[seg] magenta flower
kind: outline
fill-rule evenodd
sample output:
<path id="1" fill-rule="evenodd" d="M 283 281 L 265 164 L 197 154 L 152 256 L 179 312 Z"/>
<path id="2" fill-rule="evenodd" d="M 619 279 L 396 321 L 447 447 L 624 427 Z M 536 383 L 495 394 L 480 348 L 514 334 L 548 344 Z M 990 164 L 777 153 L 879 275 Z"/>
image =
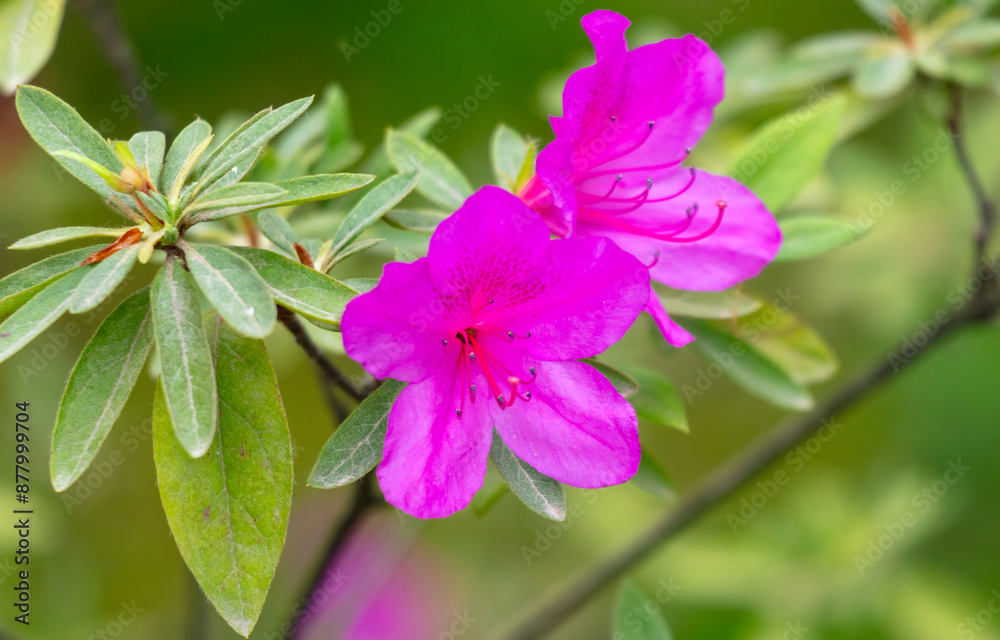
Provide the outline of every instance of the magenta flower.
<path id="1" fill-rule="evenodd" d="M 411 264 L 389 263 L 377 288 L 348 304 L 341 324 L 346 352 L 374 376 L 409 382 L 390 411 L 383 458 L 376 474 L 388 502 L 417 517 L 444 517 L 465 507 L 483 482 L 494 427 L 510 450 L 542 473 L 570 485 L 590 488 L 625 483 L 637 470 L 640 454 L 636 413 L 599 372 L 576 359 L 597 355 L 622 337 L 647 304 L 649 281 L 646 267 L 604 237 L 552 241 L 543 220 L 512 195 L 494 187 L 484 187 L 439 226 L 431 240 L 428 256 Z"/>
<path id="2" fill-rule="evenodd" d="M 554 233 L 562 237 L 604 236 L 649 265 L 652 279 L 678 290 L 718 291 L 755 276 L 774 258 L 780 246 L 780 231 L 764 204 L 737 181 L 682 166 L 693 146 L 709 126 L 724 91 L 724 68 L 707 44 L 693 36 L 667 40 L 628 51 L 624 33 L 630 21 L 611 11 L 596 11 L 584 17 L 582 23 L 596 50 L 596 64 L 572 74 L 563 92 L 564 116 L 550 119 L 557 138 L 538 155 L 537 174 L 518 195 L 532 208 L 540 212 Z M 668 341 L 679 347 L 694 338 L 669 318 L 654 291 L 645 310 L 651 313 Z"/>

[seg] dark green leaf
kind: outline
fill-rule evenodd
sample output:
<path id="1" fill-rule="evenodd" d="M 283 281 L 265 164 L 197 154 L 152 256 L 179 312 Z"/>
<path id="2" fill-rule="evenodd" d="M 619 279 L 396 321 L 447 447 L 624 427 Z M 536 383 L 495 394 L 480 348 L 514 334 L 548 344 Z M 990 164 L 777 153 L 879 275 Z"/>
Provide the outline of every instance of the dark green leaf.
<path id="1" fill-rule="evenodd" d="M 151 303 L 157 347 L 160 361 L 162 394 L 178 439 L 190 456 L 197 458 L 203 456 L 211 444 L 216 430 L 218 415 L 218 398 L 213 360 L 203 322 L 200 304 L 194 278 L 184 268 L 179 260 L 171 256 L 152 282 Z"/>
<path id="2" fill-rule="evenodd" d="M 193 460 L 177 442 L 162 390 L 156 394 L 153 438 L 158 487 L 171 532 L 188 567 L 211 602 L 234 630 L 248 637 L 262 610 L 286 537 L 293 482 L 291 440 L 273 369 L 262 341 L 245 338 L 216 322 L 213 340 L 217 357 L 220 426 L 207 455 Z"/>
<path id="3" fill-rule="evenodd" d="M 60 404 L 53 437 L 50 471 L 53 486 L 56 491 L 63 491 L 71 486 L 90 465 L 111 428 L 118 418 L 141 372 L 153 342 L 153 331 L 148 288 L 144 288 L 128 298 L 109 315 L 85 347 L 71 374 Z"/>
<path id="4" fill-rule="evenodd" d="M 630 367 L 627 372 L 637 381 L 639 388 L 637 392 L 629 398 L 639 418 L 660 426 L 671 427 L 687 433 L 689 430 L 684 403 L 672 382 L 660 373 L 643 368 Z"/>
<path id="5" fill-rule="evenodd" d="M 540 473 L 527 463 L 517 457 L 503 442 L 499 434 L 494 430 L 492 444 L 490 450 L 490 457 L 513 493 L 530 509 L 536 513 L 550 519 L 560 521 L 565 520 L 567 507 L 565 494 L 561 484 L 555 480 Z"/>
<path id="6" fill-rule="evenodd" d="M 324 446 L 309 476 L 308 485 L 320 488 L 335 488 L 358 480 L 374 468 L 381 461 L 388 416 L 395 399 L 407 384 L 389 379 L 365 399 L 358 407 L 340 426 Z"/>
<path id="7" fill-rule="evenodd" d="M 183 246 L 188 266 L 199 288 L 227 323 L 244 335 L 254 338 L 262 338 L 270 334 L 276 324 L 276 307 L 268 285 L 248 261 L 227 248 L 213 245 L 191 245 L 186 242 Z"/>

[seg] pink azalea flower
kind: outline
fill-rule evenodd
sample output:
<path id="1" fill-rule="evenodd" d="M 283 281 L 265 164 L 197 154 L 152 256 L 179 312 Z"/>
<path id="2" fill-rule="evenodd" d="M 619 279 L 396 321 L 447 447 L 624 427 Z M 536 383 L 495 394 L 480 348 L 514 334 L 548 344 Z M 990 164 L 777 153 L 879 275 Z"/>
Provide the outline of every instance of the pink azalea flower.
<path id="1" fill-rule="evenodd" d="M 389 263 L 377 288 L 349 302 L 341 323 L 346 352 L 374 376 L 409 382 L 390 411 L 383 458 L 377 473 L 387 501 L 417 517 L 443 517 L 465 507 L 483 482 L 494 427 L 511 450 L 542 473 L 570 485 L 591 488 L 624 483 L 637 469 L 640 456 L 636 412 L 598 371 L 575 360 L 599 354 L 622 337 L 646 305 L 650 286 L 645 266 L 604 237 L 552 241 L 543 220 L 511 194 L 489 186 L 470 197 L 457 212 L 440 224 L 430 242 L 429 255 L 410 264 Z"/>
<path id="2" fill-rule="evenodd" d="M 564 116 L 550 118 L 556 137 L 537 157 L 537 174 L 518 195 L 531 207 L 541 213 L 554 233 L 561 237 L 606 236 L 650 266 L 651 278 L 673 288 L 700 291 L 718 291 L 755 276 L 775 257 L 781 242 L 780 231 L 765 205 L 744 186 L 732 179 L 682 166 L 689 152 L 711 123 L 714 108 L 724 96 L 724 68 L 707 44 L 693 36 L 671 39 L 628 51 L 624 33 L 630 21 L 612 11 L 596 11 L 583 18 L 582 25 L 595 46 L 596 64 L 572 74 L 563 92 Z M 654 291 L 647 306 L 667 340 L 680 347 L 694 338 L 670 319 Z"/>

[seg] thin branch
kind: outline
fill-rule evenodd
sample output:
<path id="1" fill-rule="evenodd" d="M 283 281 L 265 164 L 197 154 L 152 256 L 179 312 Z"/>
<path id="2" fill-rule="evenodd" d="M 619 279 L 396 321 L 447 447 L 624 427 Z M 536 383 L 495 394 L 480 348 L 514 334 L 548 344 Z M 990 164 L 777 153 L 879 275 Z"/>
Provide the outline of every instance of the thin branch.
<path id="1" fill-rule="evenodd" d="M 291 312 L 279 306 L 278 311 L 278 319 L 282 322 L 309 357 L 319 368 L 325 380 L 330 384 L 340 387 L 354 399 L 359 402 L 363 401 L 367 395 L 358 389 L 336 366 L 321 350 L 310 337 L 297 317 Z"/>
<path id="2" fill-rule="evenodd" d="M 887 362 L 860 375 L 816 409 L 779 427 L 750 450 L 720 467 L 699 483 L 674 510 L 649 529 L 647 533 L 626 548 L 573 581 L 563 590 L 539 606 L 512 630 L 491 637 L 507 640 L 527 640 L 540 638 L 553 629 L 613 581 L 621 577 L 651 553 L 753 479 L 797 443 L 809 437 L 837 413 L 850 407 L 879 387 L 905 366 L 911 364 L 931 347 L 959 328 L 996 311 L 996 303 L 985 296 L 978 296 L 964 309 L 942 325 L 937 333 L 913 354 L 887 358 Z"/>
<path id="3" fill-rule="evenodd" d="M 78 4 L 88 20 L 92 29 L 102 45 L 106 58 L 116 73 L 123 89 L 128 93 L 143 85 L 143 76 L 142 67 L 131 41 L 126 32 L 113 0 L 78 0 Z M 170 121 L 158 107 L 148 88 L 146 98 L 134 101 L 137 118 L 143 127 L 148 129 L 169 132 L 170 128 Z"/>
<path id="4" fill-rule="evenodd" d="M 330 540 L 310 582 L 299 600 L 291 621 L 291 631 L 288 636 L 288 640 L 296 640 L 301 637 L 312 614 L 312 600 L 334 574 L 335 564 L 355 529 L 362 521 L 369 509 L 378 504 L 371 487 L 372 477 L 370 473 L 359 481 L 352 503 Z"/>
<path id="5" fill-rule="evenodd" d="M 996 224 L 997 214 L 995 205 L 988 195 L 981 179 L 972 162 L 962 124 L 963 100 L 961 87 L 953 84 L 950 88 L 951 109 L 947 119 L 947 124 L 953 140 L 957 159 L 976 201 L 979 212 L 980 221 L 974 238 L 975 252 L 974 273 L 978 270 L 986 255 L 988 242 Z"/>

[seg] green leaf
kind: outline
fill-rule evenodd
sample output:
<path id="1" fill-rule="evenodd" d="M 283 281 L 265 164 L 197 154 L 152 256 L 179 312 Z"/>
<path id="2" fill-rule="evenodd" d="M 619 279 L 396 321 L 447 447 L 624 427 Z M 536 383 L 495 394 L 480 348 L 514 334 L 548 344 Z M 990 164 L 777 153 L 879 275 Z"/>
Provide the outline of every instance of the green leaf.
<path id="1" fill-rule="evenodd" d="M 227 207 L 214 211 L 202 213 L 192 218 L 192 224 L 218 219 L 262 209 L 289 206 L 295 206 L 306 203 L 328 199 L 353 191 L 370 183 L 375 177 L 370 175 L 346 173 L 342 174 L 322 174 L 291 179 L 278 182 L 272 185 L 283 189 L 286 193 L 276 198 L 253 205 Z"/>
<path id="2" fill-rule="evenodd" d="M 219 428 L 207 455 L 193 460 L 177 443 L 162 391 L 157 393 L 154 409 L 153 443 L 159 492 L 171 532 L 184 560 L 205 594 L 232 628 L 244 636 L 250 634 L 260 614 L 285 541 L 290 509 L 293 480 L 291 445 L 287 422 L 272 365 L 262 342 L 245 338 L 216 322 L 213 338 L 218 364 Z"/>
<path id="3" fill-rule="evenodd" d="M 567 507 L 565 494 L 562 485 L 557 481 L 542 474 L 514 454 L 503 442 L 498 432 L 494 429 L 492 443 L 489 456 L 513 493 L 530 509 L 541 516 L 554 520 L 561 521 L 565 520 Z"/>
<path id="4" fill-rule="evenodd" d="M 282 188 L 272 184 L 259 182 L 242 182 L 236 184 L 206 191 L 195 200 L 185 211 L 184 216 L 189 216 L 201 211 L 231 207 L 241 207 L 268 203 L 284 196 L 288 193 Z"/>
<path id="5" fill-rule="evenodd" d="M 223 139 L 218 140 L 221 136 L 217 133 L 216 138 L 217 142 L 213 142 L 208 153 L 200 163 L 203 172 L 218 156 L 220 151 L 262 118 L 273 111 L 272 106 L 258 112 L 248 119 L 242 122 L 232 114 L 235 119 L 220 123 L 232 128 L 226 129 L 228 133 Z M 235 170 L 231 170 L 211 185 L 200 181 L 197 170 L 195 180 L 202 183 L 203 187 L 223 187 L 239 182 L 245 174 L 249 172 L 253 165 L 260 158 L 260 153 L 246 157 L 234 166 Z"/>
<path id="6" fill-rule="evenodd" d="M 383 221 L 393 227 L 408 231 L 430 235 L 435 231 L 438 225 L 451 214 L 435 210 L 423 209 L 416 210 L 400 209 L 393 209 L 384 214 Z"/>
<path id="7" fill-rule="evenodd" d="M 675 316 L 709 319 L 730 319 L 745 316 L 761 308 L 762 302 L 745 295 L 736 290 L 717 292 L 703 292 L 671 290 L 658 292 L 660 300 L 670 315 Z"/>
<path id="8" fill-rule="evenodd" d="M 402 262 L 411 263 L 417 260 L 418 257 L 405 249 L 400 248 L 396 246 L 394 256 L 394 261 L 398 262 Z"/>
<path id="9" fill-rule="evenodd" d="M 642 450 L 639 468 L 632 479 L 637 486 L 651 495 L 660 499 L 672 501 L 676 499 L 677 492 L 661 464 L 649 454 L 645 446 Z"/>
<path id="10" fill-rule="evenodd" d="M 916 76 L 916 70 L 907 52 L 902 50 L 896 50 L 865 61 L 857 67 L 852 80 L 854 89 L 863 96 L 874 99 L 884 99 L 894 96 L 907 87 Z"/>
<path id="11" fill-rule="evenodd" d="M 785 262 L 815 257 L 855 241 L 867 233 L 871 229 L 853 226 L 843 220 L 830 216 L 805 215 L 782 219 L 779 223 L 783 236 L 781 248 L 774 262 Z"/>
<path id="12" fill-rule="evenodd" d="M 511 192 L 516 191 L 523 168 L 530 155 L 531 144 L 521 134 L 504 124 L 500 124 L 495 128 L 491 141 L 491 159 L 495 177 L 498 185 Z"/>
<path id="13" fill-rule="evenodd" d="M 102 323 L 81 354 L 71 374 L 60 404 L 53 437 L 50 471 L 52 483 L 56 491 L 63 491 L 70 487 L 89 466 L 122 410 L 141 372 L 153 342 L 153 329 L 148 286 L 127 298 Z"/>
<path id="14" fill-rule="evenodd" d="M 0 324 L 0 362 L 4 361 L 17 352 L 61 317 L 68 308 L 74 291 L 86 273 L 88 269 L 79 269 L 60 278 L 42 290 Z"/>
<path id="15" fill-rule="evenodd" d="M 839 367 L 838 358 L 817 331 L 789 311 L 780 312 L 770 305 L 755 314 L 747 317 L 744 322 L 758 331 L 759 335 L 754 345 L 759 351 L 779 366 L 799 384 L 813 384 L 827 380 L 835 374 Z"/>
<path id="16" fill-rule="evenodd" d="M 174 210 L 164 196 L 157 192 L 146 193 L 138 191 L 133 194 L 139 198 L 148 209 L 159 219 L 170 223 L 175 224 L 177 220 Z"/>
<path id="17" fill-rule="evenodd" d="M 38 248 L 54 245 L 60 243 L 84 238 L 101 237 L 119 237 L 127 231 L 129 227 L 114 228 L 77 226 L 78 227 L 64 227 L 46 230 L 21 239 L 8 247 L 13 250 L 22 250 Z"/>
<path id="18" fill-rule="evenodd" d="M 268 286 L 275 301 L 282 306 L 298 313 L 313 322 L 326 328 L 339 330 L 341 317 L 348 302 L 358 295 L 358 291 L 328 276 L 277 253 L 261 249 L 245 247 L 230 247 L 232 251 L 249 262 Z"/>
<path id="19" fill-rule="evenodd" d="M 659 603 L 654 599 L 648 597 L 640 588 L 630 581 L 624 581 L 615 606 L 613 635 L 616 640 L 674 640 L 670 630 L 659 609 Z M 657 605 L 650 613 L 650 603 Z"/>
<path id="20" fill-rule="evenodd" d="M 417 169 L 420 175 L 417 190 L 427 198 L 451 210 L 457 210 L 472 193 L 472 188 L 468 181 L 451 160 L 436 148 L 413 135 L 398 131 L 390 130 L 387 134 L 387 147 L 390 160 L 397 171 L 401 173 Z"/>
<path id="21" fill-rule="evenodd" d="M 416 114 L 393 130 L 407 133 L 422 139 L 427 135 L 440 120 L 442 116 L 440 109 L 431 107 Z M 386 141 L 374 150 L 362 165 L 362 171 L 376 175 L 382 175 L 391 171 L 392 166 L 387 153 L 387 138 Z"/>
<path id="22" fill-rule="evenodd" d="M 177 136 L 167 152 L 161 178 L 159 191 L 164 194 L 172 205 L 177 205 L 185 182 L 196 164 L 212 141 L 212 128 L 205 120 L 197 119 L 184 128 Z"/>
<path id="23" fill-rule="evenodd" d="M 128 147 L 140 168 L 145 168 L 152 185 L 158 185 L 163 168 L 165 155 L 166 143 L 164 134 L 160 132 L 142 132 L 134 135 L 128 142 Z"/>
<path id="24" fill-rule="evenodd" d="M 358 480 L 374 468 L 381 460 L 389 413 L 394 402 L 407 383 L 387 379 L 367 398 L 357 408 L 340 426 L 323 447 L 308 479 L 309 486 L 321 488 L 333 488 L 342 486 Z"/>
<path id="25" fill-rule="evenodd" d="M 684 327 L 696 337 L 695 346 L 714 362 L 718 364 L 733 381 L 748 391 L 780 407 L 802 411 L 811 409 L 814 403 L 809 391 L 803 386 L 795 381 L 782 369 L 748 342 L 729 334 L 706 322 L 692 320 L 683 322 Z"/>
<path id="26" fill-rule="evenodd" d="M 397 204 L 416 187 L 420 177 L 417 171 L 408 171 L 391 177 L 368 192 L 349 213 L 335 235 L 332 250 L 333 254 L 337 254 L 353 241 L 366 229 L 380 219 L 383 214 Z"/>
<path id="27" fill-rule="evenodd" d="M 210 186 L 228 172 L 233 174 L 226 179 L 235 182 L 242 178 L 253 165 L 246 162 L 256 157 L 270 140 L 288 126 L 306 110 L 313 100 L 311 96 L 287 104 L 272 111 L 266 112 L 247 126 L 237 131 L 217 149 L 213 157 L 209 159 L 204 169 L 199 175 L 199 183 L 204 188 Z"/>
<path id="28" fill-rule="evenodd" d="M 275 302 L 265 281 L 248 261 L 226 248 L 212 245 L 192 245 L 185 243 L 183 247 L 188 266 L 199 288 L 227 323 L 244 335 L 254 338 L 262 338 L 270 334 L 276 324 L 276 311 Z"/>
<path id="29" fill-rule="evenodd" d="M 370 239 L 359 240 L 352 243 L 340 250 L 337 254 L 333 255 L 328 268 L 323 271 L 328 271 L 334 266 L 352 256 L 365 251 L 379 244 L 385 240 L 384 238 L 368 238 Z"/>
<path id="30" fill-rule="evenodd" d="M 669 379 L 658 372 L 643 368 L 635 367 L 629 367 L 628 372 L 637 382 L 639 387 L 637 392 L 629 398 L 639 418 L 659 426 L 672 427 L 688 434 L 689 428 L 684 403 L 673 384 Z"/>
<path id="31" fill-rule="evenodd" d="M 298 240 L 297 234 L 285 218 L 272 211 L 262 211 L 257 218 L 258 225 L 263 235 L 267 238 L 276 246 L 287 252 L 289 255 L 296 256 L 294 245 Z"/>
<path id="32" fill-rule="evenodd" d="M 639 383 L 627 374 L 604 363 L 594 358 L 585 358 L 580 361 L 598 370 L 603 376 L 609 380 L 615 388 L 623 397 L 627 398 L 631 396 L 639 390 Z"/>
<path id="33" fill-rule="evenodd" d="M 470 505 L 474 514 L 477 518 L 481 518 L 488 514 L 504 496 L 510 493 L 510 489 L 506 482 L 498 478 L 494 484 L 490 485 L 486 485 L 475 494 Z"/>
<path id="34" fill-rule="evenodd" d="M 344 285 L 353 289 L 359 293 L 366 293 L 374 289 L 379 284 L 379 279 L 375 278 L 352 278 L 350 279 L 344 279 L 342 282 Z"/>
<path id="35" fill-rule="evenodd" d="M 766 124 L 755 134 L 747 147 L 730 167 L 729 174 L 747 186 L 774 212 L 782 210 L 821 169 L 834 145 L 839 124 L 843 115 L 846 102 L 843 95 L 835 94 L 812 105 L 799 108 Z"/>
<path id="36" fill-rule="evenodd" d="M 21 269 L 0 280 L 0 317 L 15 311 L 60 277 L 78 268 L 83 260 L 103 247 L 99 246 L 91 246 L 55 255 Z"/>
<path id="37" fill-rule="evenodd" d="M 888 23 L 890 19 L 890 6 L 896 5 L 899 0 L 856 0 L 857 5 L 872 18 L 880 23 Z"/>
<path id="38" fill-rule="evenodd" d="M 121 283 L 136 264 L 141 247 L 137 244 L 125 248 L 118 251 L 106 258 L 89 270 L 81 282 L 71 301 L 69 309 L 71 313 L 77 314 L 92 310 L 102 303 Z"/>
<path id="39" fill-rule="evenodd" d="M 970 22 L 959 27 L 944 37 L 947 45 L 958 48 L 992 48 L 1000 45 L 1000 19 L 988 17 Z"/>
<path id="40" fill-rule="evenodd" d="M 54 51 L 65 7 L 65 0 L 6 0 L 0 3 L 0 86 L 4 94 L 10 95 L 14 93 L 18 85 L 31 80 L 45 65 Z"/>
<path id="41" fill-rule="evenodd" d="M 75 109 L 48 91 L 29 85 L 21 85 L 17 90 L 16 107 L 25 128 L 31 136 L 39 145 L 71 174 L 106 199 L 115 198 L 117 194 L 100 175 L 80 161 L 57 153 L 62 152 L 76 153 L 118 174 L 124 167 L 105 139 L 84 120 Z"/>
<path id="42" fill-rule="evenodd" d="M 207 452 L 216 430 L 218 415 L 218 398 L 215 379 L 215 369 L 203 321 L 197 289 L 193 276 L 185 270 L 180 260 L 171 256 L 157 274 L 153 282 L 151 292 L 151 305 L 160 364 L 162 394 L 178 439 L 192 457 L 199 458 Z"/>

